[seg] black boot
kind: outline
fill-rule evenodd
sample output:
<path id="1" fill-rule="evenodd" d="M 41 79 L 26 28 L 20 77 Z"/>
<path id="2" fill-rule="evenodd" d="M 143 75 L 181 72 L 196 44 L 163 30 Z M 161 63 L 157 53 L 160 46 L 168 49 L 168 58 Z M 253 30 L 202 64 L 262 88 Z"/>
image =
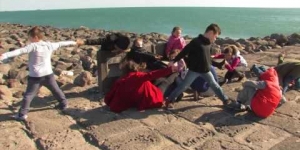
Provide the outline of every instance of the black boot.
<path id="1" fill-rule="evenodd" d="M 245 76 L 246 75 L 242 72 L 234 70 L 234 74 L 237 75 L 238 79 L 237 82 L 238 82 L 242 81 Z"/>
<path id="2" fill-rule="evenodd" d="M 218 62 L 212 61 L 212 65 L 215 67 L 216 67 L 221 70 L 222 70 L 224 65 L 225 65 L 225 58 L 222 62 Z"/>
<path id="3" fill-rule="evenodd" d="M 231 82 L 232 78 L 234 73 L 232 72 L 227 71 L 224 77 L 224 81 L 220 82 L 219 83 L 220 86 L 224 85 L 226 83 Z"/>

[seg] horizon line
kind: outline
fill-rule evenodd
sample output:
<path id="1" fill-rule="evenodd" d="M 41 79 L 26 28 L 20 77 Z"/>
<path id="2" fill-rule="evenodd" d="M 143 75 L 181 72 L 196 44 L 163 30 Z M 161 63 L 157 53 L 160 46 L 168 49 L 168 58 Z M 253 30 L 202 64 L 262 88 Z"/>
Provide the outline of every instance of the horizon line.
<path id="1" fill-rule="evenodd" d="M 0 12 L 15 12 L 32 11 L 41 11 L 58 10 L 77 10 L 94 9 L 112 9 L 129 8 L 237 8 L 254 9 L 300 9 L 300 7 L 248 7 L 230 6 L 218 6 L 220 7 L 212 6 L 140 6 L 136 7 L 99 7 L 81 8 L 62 8 L 44 9 L 38 9 L 20 10 L 7 10 L 1 11 L 0 9 Z"/>

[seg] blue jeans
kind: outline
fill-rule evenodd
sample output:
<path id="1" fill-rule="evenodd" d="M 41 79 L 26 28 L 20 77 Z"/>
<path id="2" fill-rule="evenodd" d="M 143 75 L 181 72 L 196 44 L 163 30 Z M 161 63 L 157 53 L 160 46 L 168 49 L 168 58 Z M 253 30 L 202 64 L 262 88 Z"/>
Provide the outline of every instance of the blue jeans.
<path id="1" fill-rule="evenodd" d="M 174 91 L 168 96 L 169 101 L 174 102 L 176 98 L 177 97 L 188 88 L 189 88 L 192 83 L 193 83 L 196 78 L 201 77 L 206 81 L 218 97 L 223 101 L 227 101 L 228 99 L 228 97 L 224 94 L 222 89 L 219 85 L 215 80 L 211 72 L 203 73 L 199 73 L 189 70 L 185 78 L 180 85 L 178 85 Z"/>
<path id="2" fill-rule="evenodd" d="M 258 77 L 260 77 L 261 74 L 266 71 L 264 67 L 262 66 L 258 67 L 257 65 L 253 65 L 251 69 L 252 72 Z"/>

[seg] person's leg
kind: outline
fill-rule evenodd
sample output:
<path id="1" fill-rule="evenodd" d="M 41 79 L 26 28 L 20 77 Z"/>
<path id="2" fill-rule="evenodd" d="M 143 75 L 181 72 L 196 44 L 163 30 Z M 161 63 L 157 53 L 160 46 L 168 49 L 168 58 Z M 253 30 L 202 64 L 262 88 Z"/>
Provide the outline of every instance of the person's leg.
<path id="1" fill-rule="evenodd" d="M 261 68 L 254 64 L 251 69 L 250 71 L 252 72 L 258 77 L 264 72 Z"/>
<path id="2" fill-rule="evenodd" d="M 28 113 L 31 102 L 38 92 L 41 86 L 40 81 L 41 83 L 41 78 L 38 78 L 28 77 L 28 82 L 25 94 L 24 93 L 24 98 L 23 98 L 21 106 L 19 110 L 19 117 L 21 117 L 27 114 Z"/>
<path id="3" fill-rule="evenodd" d="M 51 75 L 46 76 L 44 81 L 43 84 L 46 87 L 51 91 L 54 96 L 59 102 L 59 108 L 61 109 L 65 109 L 67 106 L 67 100 L 64 93 L 62 91 L 59 87 L 57 83 L 53 74 Z"/>
<path id="4" fill-rule="evenodd" d="M 224 102 L 228 100 L 228 98 L 224 93 L 222 89 L 216 81 L 215 81 L 211 72 L 207 72 L 209 73 L 200 73 L 200 76 L 204 78 L 208 83 L 218 97 L 219 98 Z"/>
<path id="5" fill-rule="evenodd" d="M 217 74 L 214 67 L 212 66 L 211 65 L 211 70 L 210 68 L 212 75 L 213 73 L 213 76 L 216 82 L 218 83 L 219 82 Z"/>
<path id="6" fill-rule="evenodd" d="M 295 78 L 291 76 L 286 76 L 288 77 L 284 77 L 283 82 L 283 93 L 284 95 L 287 91 L 289 87 L 289 85 L 294 79 L 295 81 Z"/>
<path id="7" fill-rule="evenodd" d="M 251 101 L 256 92 L 256 89 L 251 87 L 243 87 L 243 88 L 238 94 L 237 98 L 237 102 L 238 102 L 245 105 L 250 105 L 251 103 Z"/>
<path id="8" fill-rule="evenodd" d="M 182 93 L 188 88 L 189 88 L 192 83 L 200 74 L 196 72 L 189 70 L 185 78 L 180 85 L 178 85 L 174 91 L 169 95 L 168 99 L 170 102 L 174 102 L 176 98 L 177 97 Z"/>
<path id="9" fill-rule="evenodd" d="M 165 96 L 166 93 L 165 93 L 170 85 L 174 83 L 176 78 L 178 77 L 178 73 L 174 73 L 172 74 L 164 79 L 165 80 L 161 80 L 163 81 L 156 86 L 163 92 Z"/>
<path id="10" fill-rule="evenodd" d="M 224 77 L 224 80 L 218 84 L 221 86 L 228 82 L 231 82 L 231 80 L 233 76 L 234 72 L 227 71 Z"/>

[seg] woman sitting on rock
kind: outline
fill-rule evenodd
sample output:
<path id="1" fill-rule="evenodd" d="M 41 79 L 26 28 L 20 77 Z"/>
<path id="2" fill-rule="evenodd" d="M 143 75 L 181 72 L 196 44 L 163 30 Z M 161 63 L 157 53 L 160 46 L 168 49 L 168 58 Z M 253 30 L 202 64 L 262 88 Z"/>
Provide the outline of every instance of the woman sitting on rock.
<path id="1" fill-rule="evenodd" d="M 245 59 L 241 56 L 239 51 L 231 46 L 226 47 L 223 54 L 216 55 L 212 57 L 215 59 L 225 58 L 225 66 L 228 71 L 226 73 L 223 82 L 220 82 L 220 86 L 228 82 L 231 82 L 232 78 L 236 76 L 238 77 L 238 82 L 242 80 L 245 77 L 244 72 L 247 66 L 247 63 Z"/>
<path id="2" fill-rule="evenodd" d="M 146 67 L 129 60 L 129 61 L 125 60 L 119 67 L 124 71 L 124 75 L 119 79 L 115 82 L 110 91 L 106 94 L 105 99 L 105 103 L 109 106 L 111 111 L 119 113 L 130 108 L 136 108 L 139 110 L 143 110 L 153 108 L 162 107 L 164 98 L 164 93 L 166 85 L 162 84 L 157 87 L 150 82 L 151 81 L 157 79 L 161 77 L 167 76 L 177 71 L 177 67 L 170 67 L 145 73 L 141 71 Z"/>
<path id="3" fill-rule="evenodd" d="M 174 27 L 171 34 L 173 34 L 169 37 L 166 48 L 165 53 L 167 57 L 168 58 L 169 58 L 170 52 L 176 49 L 179 49 L 180 51 L 185 47 L 186 43 L 184 38 L 182 37 L 181 36 L 182 29 L 179 27 Z"/>

